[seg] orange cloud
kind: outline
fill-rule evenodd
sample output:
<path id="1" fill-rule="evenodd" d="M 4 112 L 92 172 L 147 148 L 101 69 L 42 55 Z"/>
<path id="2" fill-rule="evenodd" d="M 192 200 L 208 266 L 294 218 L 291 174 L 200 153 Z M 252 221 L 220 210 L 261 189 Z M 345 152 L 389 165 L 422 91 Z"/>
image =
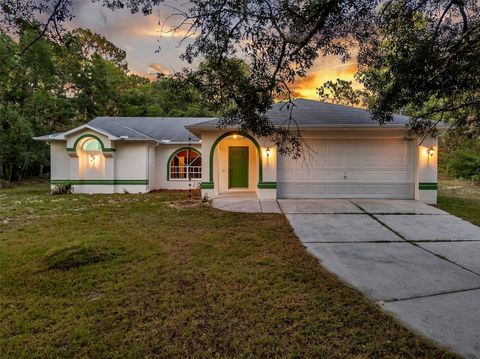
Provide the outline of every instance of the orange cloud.
<path id="1" fill-rule="evenodd" d="M 160 73 L 166 75 L 168 75 L 172 73 L 172 71 L 165 66 L 159 63 L 150 63 L 149 66 L 149 72 Z"/>
<path id="2" fill-rule="evenodd" d="M 317 59 L 305 78 L 299 78 L 290 86 L 294 97 L 301 98 L 318 99 L 317 88 L 323 85 L 327 81 L 331 80 L 332 81 L 339 79 L 355 82 L 354 76 L 357 70 L 356 62 L 352 61 L 343 63 L 340 58 L 333 56 L 325 56 Z"/>

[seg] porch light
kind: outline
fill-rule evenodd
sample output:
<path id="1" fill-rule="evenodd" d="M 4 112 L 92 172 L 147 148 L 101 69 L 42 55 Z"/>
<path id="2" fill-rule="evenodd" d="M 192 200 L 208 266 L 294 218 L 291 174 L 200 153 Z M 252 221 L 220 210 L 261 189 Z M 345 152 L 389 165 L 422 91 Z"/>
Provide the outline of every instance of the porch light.
<path id="1" fill-rule="evenodd" d="M 426 149 L 427 155 L 430 155 L 428 156 L 433 157 L 435 153 L 435 148 L 432 146 L 431 146 Z"/>
<path id="2" fill-rule="evenodd" d="M 234 134 L 233 137 L 234 140 L 236 140 L 238 136 L 236 135 L 238 134 Z"/>
<path id="3" fill-rule="evenodd" d="M 267 147 L 265 151 L 266 153 L 267 158 L 270 156 L 271 152 L 270 147 Z"/>

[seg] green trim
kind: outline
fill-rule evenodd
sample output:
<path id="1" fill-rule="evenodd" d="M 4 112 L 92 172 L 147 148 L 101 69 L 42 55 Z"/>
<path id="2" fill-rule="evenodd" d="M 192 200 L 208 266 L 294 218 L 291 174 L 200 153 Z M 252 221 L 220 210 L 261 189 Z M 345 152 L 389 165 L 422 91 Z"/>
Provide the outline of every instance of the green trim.
<path id="1" fill-rule="evenodd" d="M 276 189 L 277 187 L 277 182 L 258 182 L 257 188 L 258 187 L 260 189 Z"/>
<path id="2" fill-rule="evenodd" d="M 75 141 L 73 147 L 65 149 L 69 152 L 76 152 L 77 144 L 78 146 L 79 141 L 85 138 L 92 138 L 96 139 L 100 143 L 102 150 L 102 152 L 113 152 L 116 150 L 112 148 L 106 148 L 103 143 L 101 139 L 97 136 L 89 133 L 87 133 L 78 137 Z"/>
<path id="3" fill-rule="evenodd" d="M 232 132 L 227 132 L 218 137 L 213 144 L 210 150 L 209 163 L 209 182 L 213 182 L 213 161 L 215 149 L 219 142 L 226 137 L 232 135 L 239 135 L 247 138 L 251 140 L 257 148 L 259 164 L 259 182 L 263 182 L 263 175 L 262 156 L 260 146 L 254 137 L 246 133 L 242 133 L 237 131 L 230 131 Z"/>
<path id="4" fill-rule="evenodd" d="M 202 156 L 200 151 L 197 149 L 192 147 L 186 146 L 185 146 L 174 151 L 169 157 L 167 163 L 167 181 L 171 180 L 170 179 L 170 165 L 171 161 L 175 155 L 182 151 L 187 150 L 192 150 L 192 151 L 197 153 L 200 157 Z"/>
<path id="5" fill-rule="evenodd" d="M 420 182 L 419 185 L 419 190 L 437 190 L 438 188 L 438 184 L 435 182 Z"/>
<path id="6" fill-rule="evenodd" d="M 202 189 L 214 189 L 214 182 L 201 182 L 200 187 Z"/>
<path id="7" fill-rule="evenodd" d="M 69 183 L 73 185 L 130 185 L 148 185 L 148 179 L 142 180 L 134 180 L 130 179 L 118 180 L 104 180 L 100 179 L 82 180 L 55 179 L 52 179 L 50 184 L 55 185 Z"/>

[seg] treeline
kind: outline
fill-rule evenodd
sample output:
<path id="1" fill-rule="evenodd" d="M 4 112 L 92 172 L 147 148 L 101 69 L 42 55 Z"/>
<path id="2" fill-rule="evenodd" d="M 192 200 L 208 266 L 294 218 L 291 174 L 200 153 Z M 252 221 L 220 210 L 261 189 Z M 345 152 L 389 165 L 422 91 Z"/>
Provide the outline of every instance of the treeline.
<path id="1" fill-rule="evenodd" d="M 0 178 L 9 182 L 21 179 L 26 176 L 34 176 L 41 175 L 49 164 L 49 149 L 45 144 L 34 141 L 32 137 L 49 133 L 62 132 L 84 123 L 97 116 L 207 116 L 212 115 L 202 101 L 198 91 L 183 82 L 170 77 L 161 76 L 155 81 L 129 73 L 125 51 L 119 49 L 103 37 L 84 29 L 77 29 L 65 35 L 61 46 L 44 38 L 34 41 L 38 36 L 38 28 L 25 25 L 17 41 L 5 34 L 0 33 Z"/>
<path id="2" fill-rule="evenodd" d="M 453 133 L 450 133 L 441 137 L 439 143 L 440 147 L 439 160 L 439 169 L 441 174 L 459 179 L 468 180 L 472 180 L 475 184 L 480 185 L 480 138 L 476 137 L 470 138 Z"/>

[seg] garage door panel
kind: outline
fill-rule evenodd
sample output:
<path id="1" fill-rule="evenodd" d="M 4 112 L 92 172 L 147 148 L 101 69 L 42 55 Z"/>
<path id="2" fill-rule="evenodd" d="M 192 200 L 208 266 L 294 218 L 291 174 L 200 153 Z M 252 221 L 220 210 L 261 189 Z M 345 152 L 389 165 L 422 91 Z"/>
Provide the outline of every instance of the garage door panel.
<path id="1" fill-rule="evenodd" d="M 380 170 L 376 171 L 347 171 L 347 181 L 373 182 L 408 182 L 410 176 L 408 171 L 383 171 Z"/>
<path id="2" fill-rule="evenodd" d="M 308 181 L 310 178 L 310 171 L 306 170 L 298 170 L 294 172 L 294 179 L 297 181 Z"/>
<path id="3" fill-rule="evenodd" d="M 306 158 L 298 160 L 294 160 L 280 156 L 278 162 L 278 196 L 285 198 L 413 198 L 413 184 L 414 180 L 413 169 L 413 144 L 399 139 L 395 140 L 325 140 L 309 140 L 307 144 L 313 151 L 307 151 Z"/>

